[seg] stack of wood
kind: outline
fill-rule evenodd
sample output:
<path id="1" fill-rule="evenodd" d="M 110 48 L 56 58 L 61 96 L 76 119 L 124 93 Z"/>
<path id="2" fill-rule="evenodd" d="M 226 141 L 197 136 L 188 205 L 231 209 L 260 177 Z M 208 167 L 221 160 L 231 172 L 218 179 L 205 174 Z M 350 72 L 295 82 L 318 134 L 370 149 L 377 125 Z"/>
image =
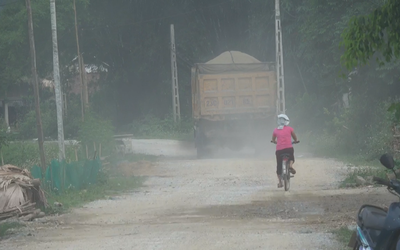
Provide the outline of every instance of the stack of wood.
<path id="1" fill-rule="evenodd" d="M 37 207 L 46 207 L 48 206 L 46 198 L 44 193 L 40 186 L 40 179 L 33 179 L 33 178 L 28 170 L 19 168 L 12 165 L 5 165 L 0 168 L 0 220 L 7 219 L 13 217 L 19 217 L 24 220 L 31 220 L 39 217 L 43 217 L 44 213 L 40 211 Z"/>

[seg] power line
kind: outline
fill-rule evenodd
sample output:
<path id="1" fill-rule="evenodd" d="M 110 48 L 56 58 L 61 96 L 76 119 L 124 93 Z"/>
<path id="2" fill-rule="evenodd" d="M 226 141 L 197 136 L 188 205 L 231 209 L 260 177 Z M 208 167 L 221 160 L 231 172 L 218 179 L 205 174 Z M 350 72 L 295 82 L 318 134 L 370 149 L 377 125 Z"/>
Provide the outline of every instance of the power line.
<path id="1" fill-rule="evenodd" d="M 181 60 L 183 63 L 183 67 L 184 65 L 187 69 L 191 70 L 192 66 L 193 65 L 188 64 L 182 57 L 178 56 L 176 57 Z"/>
<path id="2" fill-rule="evenodd" d="M 184 58 L 181 54 L 182 53 L 177 52 L 175 48 L 175 51 L 174 51 L 179 59 L 183 61 L 181 62 L 183 62 L 187 65 L 185 66 L 188 66 L 190 70 L 192 66 L 193 65 L 190 61 Z"/>
<path id="3" fill-rule="evenodd" d="M 112 28 L 130 26 L 135 25 L 152 22 L 159 21 L 167 19 L 176 17 L 181 16 L 187 15 L 198 11 L 201 10 L 218 6 L 226 4 L 231 2 L 233 0 L 228 0 L 217 4 L 211 5 L 206 6 L 201 8 L 197 8 L 191 11 L 184 12 L 177 14 L 169 16 L 167 16 L 159 18 L 155 18 L 133 23 L 121 25 L 107 25 L 88 28 L 94 30 L 92 29 L 104 28 L 104 27 L 108 28 Z"/>

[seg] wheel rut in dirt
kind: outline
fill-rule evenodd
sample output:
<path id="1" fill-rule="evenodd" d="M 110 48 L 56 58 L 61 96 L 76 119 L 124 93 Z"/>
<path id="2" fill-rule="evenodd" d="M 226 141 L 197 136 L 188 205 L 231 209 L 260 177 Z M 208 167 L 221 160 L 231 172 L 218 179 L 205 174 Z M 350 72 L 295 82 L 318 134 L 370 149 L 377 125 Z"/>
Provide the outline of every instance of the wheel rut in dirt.
<path id="1" fill-rule="evenodd" d="M 344 221 L 355 220 L 355 210 L 367 201 L 371 204 L 388 204 L 393 201 L 391 196 L 383 195 L 386 190 L 374 190 L 370 192 L 361 194 L 336 194 L 334 195 L 327 193 L 325 197 L 322 191 L 319 195 L 305 194 L 298 193 L 295 195 L 279 197 L 275 196 L 267 198 L 267 200 L 255 200 L 249 203 L 243 204 L 215 205 L 198 208 L 192 211 L 167 214 L 162 215 L 166 218 L 172 217 L 177 218 L 184 218 L 184 221 L 196 221 L 200 221 L 233 220 L 240 220 L 263 219 L 272 221 L 277 219 L 282 220 L 288 220 L 301 222 L 301 224 L 313 223 L 326 224 L 332 226 L 343 224 Z"/>

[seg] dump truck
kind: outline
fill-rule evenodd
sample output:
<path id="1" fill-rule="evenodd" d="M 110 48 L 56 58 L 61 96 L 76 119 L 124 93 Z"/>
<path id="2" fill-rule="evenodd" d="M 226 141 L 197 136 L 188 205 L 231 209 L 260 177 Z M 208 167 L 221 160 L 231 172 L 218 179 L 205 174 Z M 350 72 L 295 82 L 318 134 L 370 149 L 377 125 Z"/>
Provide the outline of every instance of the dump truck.
<path id="1" fill-rule="evenodd" d="M 192 104 L 192 111 L 194 123 L 194 133 L 197 156 L 201 158 L 206 156 L 218 147 L 224 147 L 234 150 L 239 150 L 246 146 L 252 147 L 259 153 L 270 140 L 277 111 L 277 85 L 275 63 L 269 62 L 262 62 L 251 56 L 237 51 L 228 51 L 207 62 L 195 64 L 191 72 Z"/>

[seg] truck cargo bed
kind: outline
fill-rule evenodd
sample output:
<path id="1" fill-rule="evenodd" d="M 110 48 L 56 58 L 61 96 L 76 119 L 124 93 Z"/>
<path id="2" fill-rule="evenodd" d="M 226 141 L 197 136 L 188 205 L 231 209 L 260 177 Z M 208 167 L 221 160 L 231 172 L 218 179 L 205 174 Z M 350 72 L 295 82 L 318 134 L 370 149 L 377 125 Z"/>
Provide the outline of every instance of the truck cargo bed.
<path id="1" fill-rule="evenodd" d="M 194 109 L 199 111 L 198 115 L 202 116 L 235 114 L 252 113 L 275 113 L 276 97 L 276 81 L 274 71 L 268 72 L 239 73 L 235 74 L 217 74 L 205 75 L 199 74 L 197 80 L 197 96 Z"/>

